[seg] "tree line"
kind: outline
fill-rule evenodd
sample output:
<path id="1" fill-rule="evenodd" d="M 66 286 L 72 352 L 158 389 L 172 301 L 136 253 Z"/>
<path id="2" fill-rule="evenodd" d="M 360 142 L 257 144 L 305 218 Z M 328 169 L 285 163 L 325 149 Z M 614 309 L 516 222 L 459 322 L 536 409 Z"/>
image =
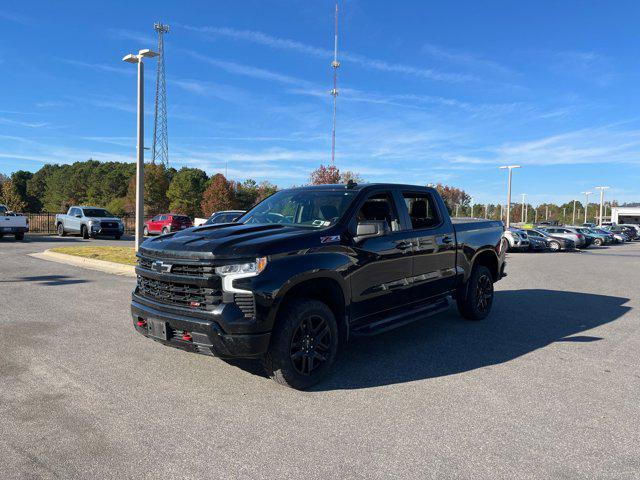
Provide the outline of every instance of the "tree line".
<path id="1" fill-rule="evenodd" d="M 136 183 L 135 179 L 136 167 L 134 163 L 112 162 L 102 162 L 91 160 L 69 164 L 47 164 L 35 172 L 20 170 L 8 176 L 0 174 L 0 203 L 6 204 L 10 210 L 27 213 L 47 212 L 52 213 L 66 212 L 71 205 L 91 205 L 105 208 L 118 216 L 135 210 Z M 240 182 L 229 180 L 219 173 L 208 176 L 204 169 L 184 167 L 178 170 L 159 164 L 146 164 L 144 179 L 145 203 L 145 215 L 171 212 L 197 217 L 208 216 L 215 211 L 235 209 L 246 210 L 278 190 L 277 185 L 267 181 L 259 182 L 250 178 Z M 362 181 L 359 175 L 352 172 L 341 172 L 334 166 L 326 167 L 322 165 L 310 174 L 309 184 L 345 183 L 350 180 Z"/>
<path id="2" fill-rule="evenodd" d="M 53 213 L 64 212 L 72 205 L 87 204 L 106 208 L 118 216 L 134 211 L 136 190 L 135 177 L 136 167 L 134 163 L 113 162 L 102 162 L 91 160 L 69 164 L 47 164 L 34 173 L 22 170 L 17 171 L 8 176 L 0 174 L 0 203 L 6 204 L 10 210 L 28 213 L 49 212 Z M 204 169 L 183 167 L 179 170 L 159 164 L 145 164 L 145 215 L 171 212 L 197 217 L 208 216 L 215 211 L 235 209 L 246 210 L 278 190 L 276 185 L 267 181 L 258 182 L 249 178 L 241 182 L 229 180 L 219 173 L 208 176 Z M 442 197 L 451 215 L 466 216 L 494 219 L 504 219 L 504 206 L 497 204 L 471 205 L 471 196 L 462 189 L 440 183 L 434 186 Z M 536 206 L 527 205 L 527 221 L 556 220 L 566 223 L 573 221 L 573 201 L 558 205 L 549 203 Z M 337 167 L 321 165 L 310 173 L 308 184 L 345 184 L 352 180 L 359 184 L 365 180 L 357 173 L 350 171 L 340 171 Z M 522 205 L 515 202 L 511 209 L 511 220 L 516 223 L 522 219 Z M 588 218 L 593 219 L 598 215 L 599 205 L 591 202 L 588 207 Z M 576 201 L 576 221 L 584 218 L 584 204 Z"/>
<path id="3" fill-rule="evenodd" d="M 93 160 L 68 164 L 47 164 L 34 173 L 22 170 L 17 171 L 8 176 L 0 175 L 0 203 L 5 203 L 10 210 L 28 213 L 49 212 L 53 213 L 64 212 L 72 205 L 92 205 L 102 207 L 120 215 L 134 211 L 136 190 L 135 176 L 136 168 L 135 163 L 111 162 L 101 162 Z M 277 186 L 267 182 L 260 182 L 250 179 L 240 182 L 230 181 L 218 173 L 209 177 L 203 169 L 184 167 L 178 170 L 159 164 L 146 164 L 144 177 L 145 195 L 145 214 L 152 215 L 169 212 L 185 214 L 193 217 L 210 215 L 213 211 L 227 209 L 246 209 L 277 190 Z"/>

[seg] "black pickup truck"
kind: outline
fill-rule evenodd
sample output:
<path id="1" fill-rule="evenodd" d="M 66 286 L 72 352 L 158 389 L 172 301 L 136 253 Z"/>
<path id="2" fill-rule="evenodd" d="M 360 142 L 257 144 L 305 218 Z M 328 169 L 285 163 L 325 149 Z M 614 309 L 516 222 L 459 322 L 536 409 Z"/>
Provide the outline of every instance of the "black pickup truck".
<path id="1" fill-rule="evenodd" d="M 328 371 L 340 346 L 346 345 L 350 336 L 375 334 L 444 311 L 455 298 L 461 316 L 474 321 L 487 317 L 493 302 L 493 284 L 505 275 L 503 222 L 473 219 L 451 220 L 441 197 L 431 188 L 410 185 L 380 184 L 351 184 L 314 186 L 278 191 L 232 223 L 202 226 L 146 240 L 138 250 L 137 283 L 131 305 L 134 327 L 139 333 L 170 346 L 224 358 L 260 358 L 268 374 L 280 383 L 302 390 L 318 382 Z"/>

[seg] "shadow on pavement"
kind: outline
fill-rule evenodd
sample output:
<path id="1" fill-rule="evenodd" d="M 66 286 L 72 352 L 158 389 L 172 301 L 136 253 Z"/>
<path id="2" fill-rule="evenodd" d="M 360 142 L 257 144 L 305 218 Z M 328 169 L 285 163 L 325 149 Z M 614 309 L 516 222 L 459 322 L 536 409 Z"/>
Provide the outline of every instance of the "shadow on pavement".
<path id="1" fill-rule="evenodd" d="M 340 357 L 331 375 L 313 390 L 356 389 L 401 383 L 455 374 L 509 361 L 555 342 L 576 342 L 575 348 L 589 348 L 577 344 L 593 342 L 601 338 L 577 334 L 616 320 L 632 308 L 624 306 L 628 298 L 553 290 L 531 289 L 531 290 L 496 291 L 493 313 L 485 321 L 471 322 L 461 319 L 455 310 L 375 337 L 354 339 Z"/>
<path id="2" fill-rule="evenodd" d="M 82 279 L 78 279 L 65 275 L 41 275 L 39 276 L 17 277 L 17 278 L 6 280 L 1 280 L 0 283 L 32 282 L 47 286 L 53 286 L 77 284 L 90 282 L 88 280 Z"/>

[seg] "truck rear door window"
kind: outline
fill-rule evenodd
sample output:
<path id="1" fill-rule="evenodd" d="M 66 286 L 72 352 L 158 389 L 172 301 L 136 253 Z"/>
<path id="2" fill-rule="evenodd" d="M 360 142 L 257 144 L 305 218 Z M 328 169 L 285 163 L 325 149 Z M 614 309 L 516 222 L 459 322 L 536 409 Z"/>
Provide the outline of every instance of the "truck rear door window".
<path id="1" fill-rule="evenodd" d="M 422 193 L 402 192 L 409 215 L 411 221 L 412 229 L 423 229 L 436 227 L 442 222 L 432 196 L 428 193 Z"/>

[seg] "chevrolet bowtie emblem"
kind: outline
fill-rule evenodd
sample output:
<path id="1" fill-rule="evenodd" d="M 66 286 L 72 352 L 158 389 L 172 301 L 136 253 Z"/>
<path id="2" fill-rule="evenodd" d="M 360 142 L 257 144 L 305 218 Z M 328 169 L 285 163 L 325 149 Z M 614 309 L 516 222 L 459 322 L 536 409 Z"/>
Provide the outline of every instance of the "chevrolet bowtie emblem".
<path id="1" fill-rule="evenodd" d="M 161 261 L 154 261 L 151 266 L 152 269 L 160 273 L 167 273 L 171 272 L 172 264 L 165 263 Z"/>

